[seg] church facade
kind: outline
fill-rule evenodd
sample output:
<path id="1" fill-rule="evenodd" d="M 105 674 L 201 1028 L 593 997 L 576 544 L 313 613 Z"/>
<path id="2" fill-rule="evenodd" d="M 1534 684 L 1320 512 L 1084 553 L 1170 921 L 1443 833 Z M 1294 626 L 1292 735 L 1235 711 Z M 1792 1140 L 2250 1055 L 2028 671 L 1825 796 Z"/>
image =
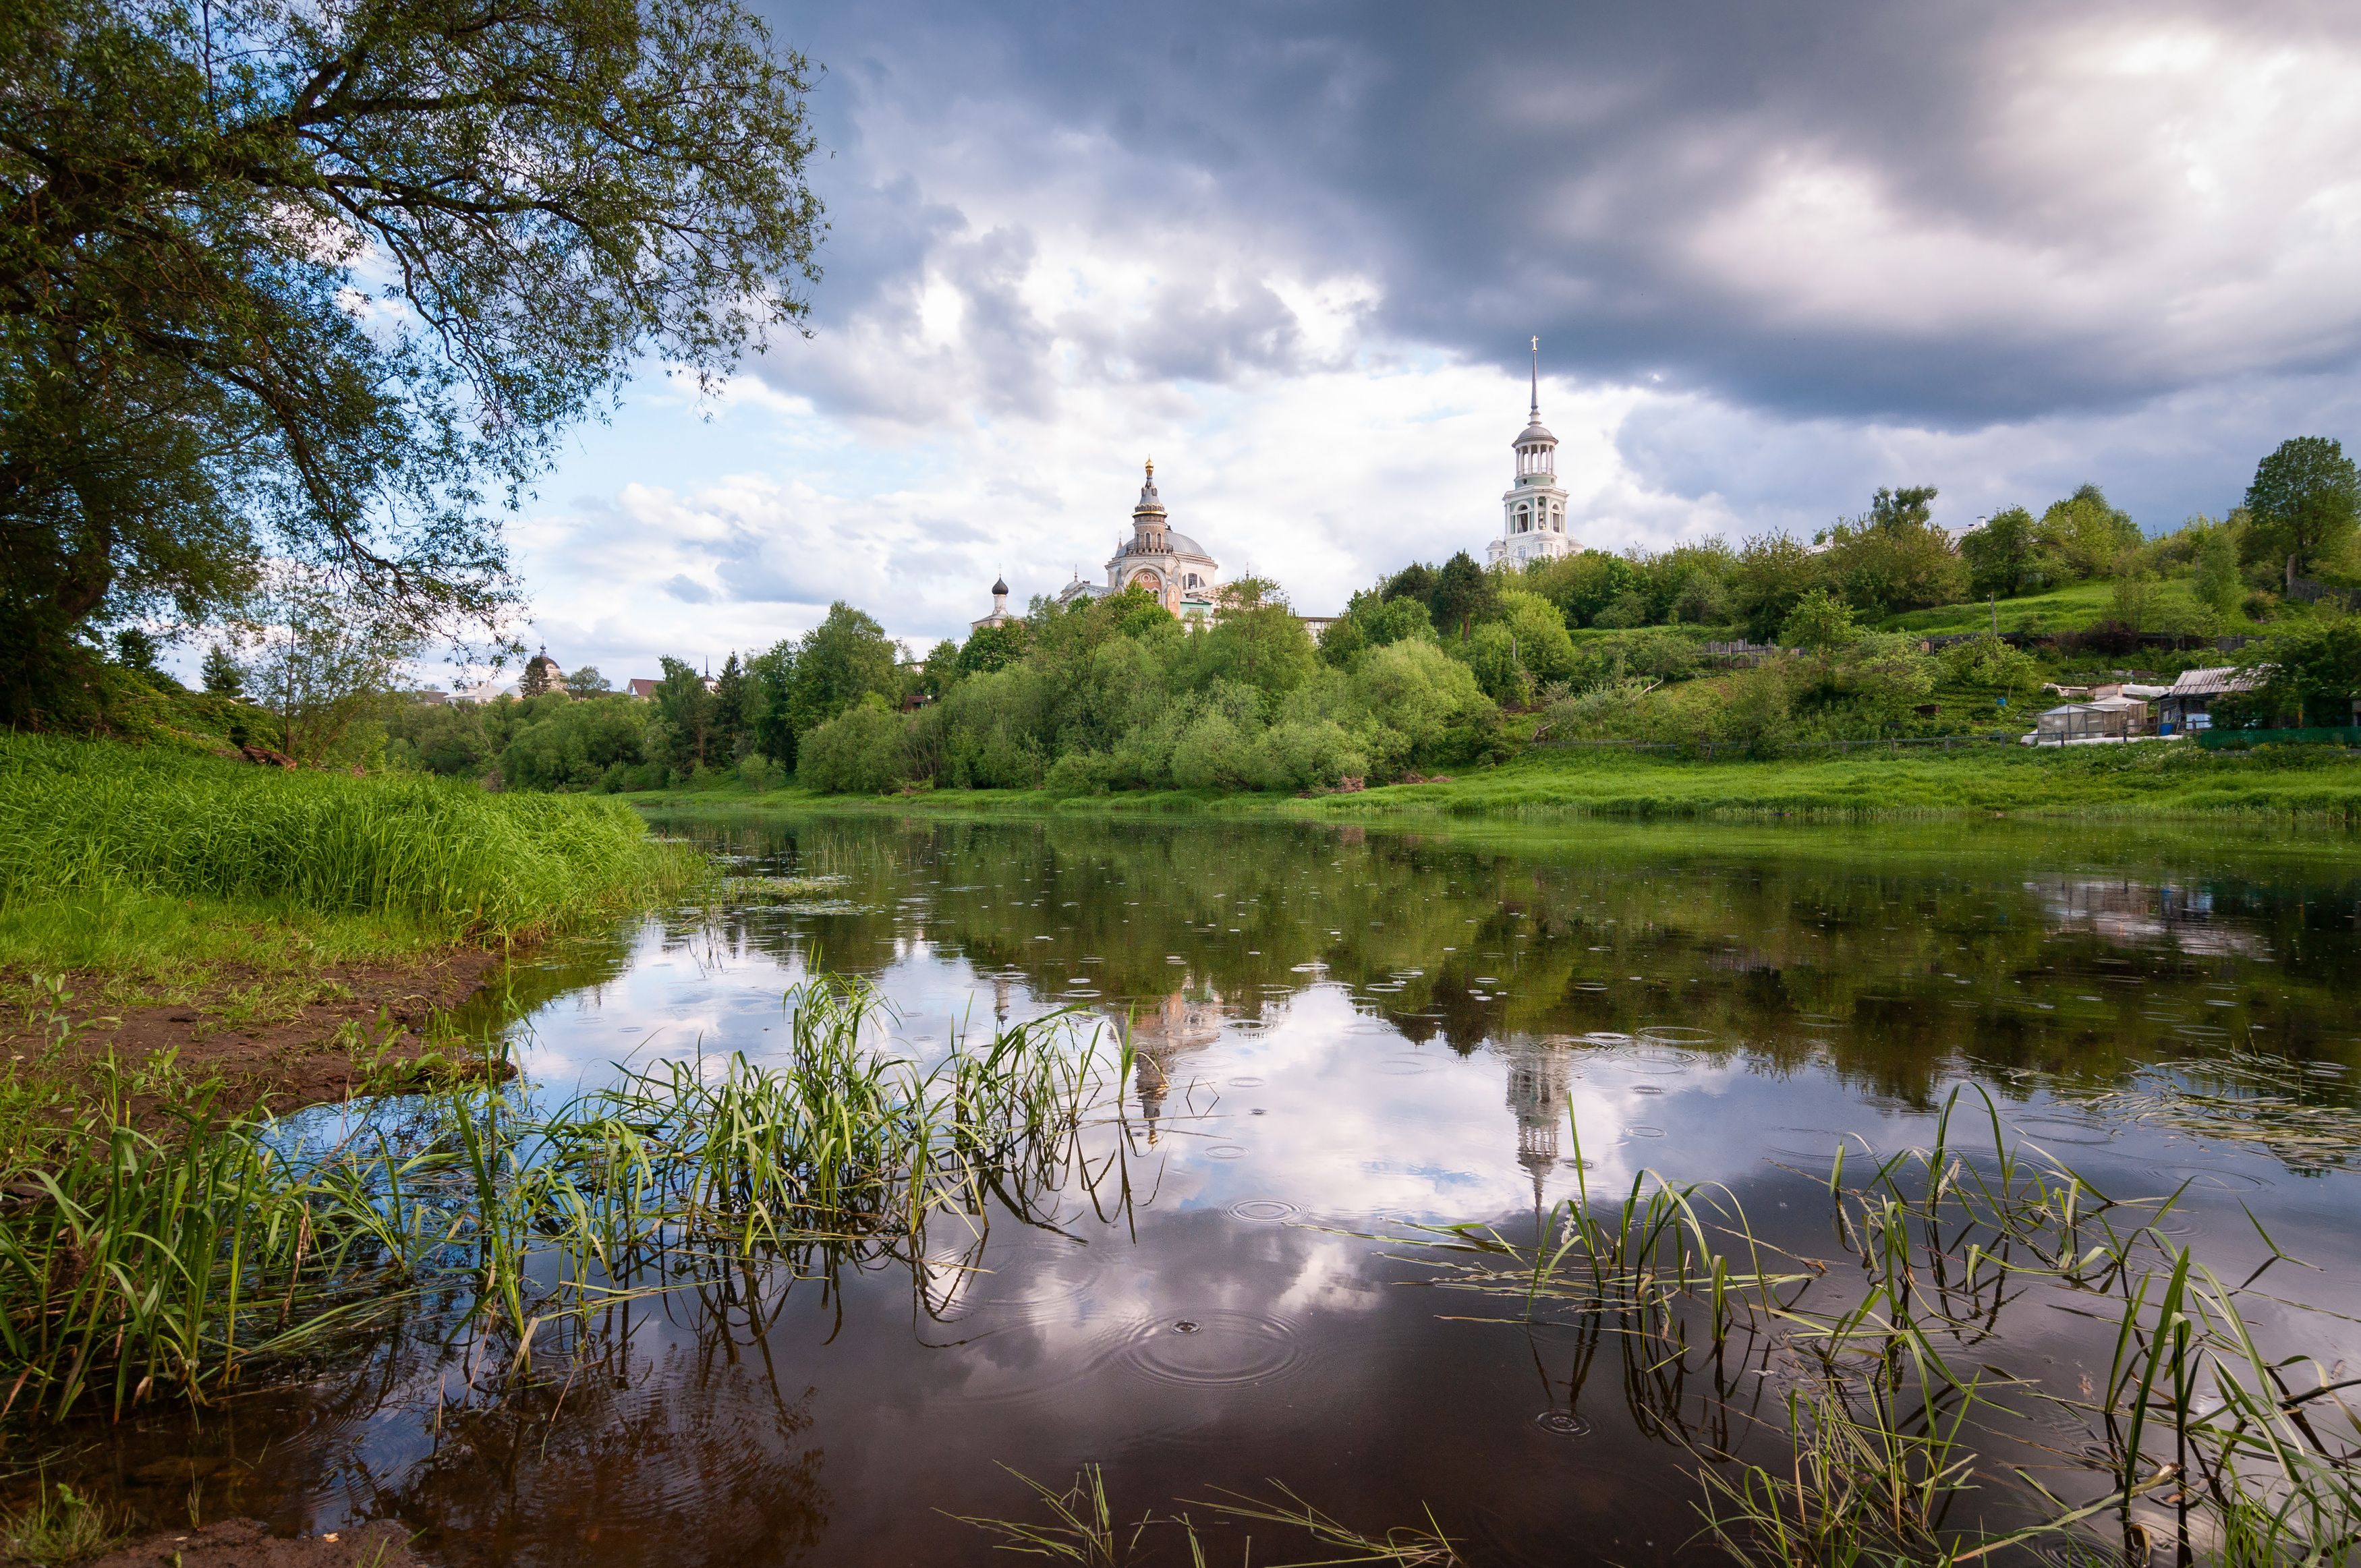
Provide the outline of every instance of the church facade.
<path id="1" fill-rule="evenodd" d="M 1520 567 L 1532 561 L 1555 559 L 1574 553 L 1576 547 L 1565 532 L 1566 491 L 1557 484 L 1554 469 L 1555 437 L 1540 422 L 1538 409 L 1538 338 L 1532 344 L 1532 400 L 1528 424 L 1512 444 L 1515 466 L 1512 486 L 1502 495 L 1503 524 L 1501 536 L 1488 543 L 1487 564 Z"/>
<path id="2" fill-rule="evenodd" d="M 1217 613 L 1218 565 L 1198 542 L 1172 528 L 1157 490 L 1151 459 L 1132 517 L 1132 531 L 1107 562 L 1104 586 L 1082 581 L 1079 576 L 1060 592 L 1057 600 L 1062 604 L 1082 597 L 1101 597 L 1135 588 L 1147 593 L 1184 622 L 1213 620 Z"/>

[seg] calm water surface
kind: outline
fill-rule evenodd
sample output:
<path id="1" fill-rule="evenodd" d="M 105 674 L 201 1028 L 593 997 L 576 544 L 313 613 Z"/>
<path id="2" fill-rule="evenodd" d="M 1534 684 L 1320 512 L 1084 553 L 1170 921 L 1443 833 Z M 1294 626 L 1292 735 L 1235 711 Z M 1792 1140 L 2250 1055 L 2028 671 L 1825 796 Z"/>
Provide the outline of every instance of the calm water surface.
<path id="1" fill-rule="evenodd" d="M 1988 1089 L 2015 1129 L 2114 1192 L 2187 1191 L 2168 1226 L 2226 1270 L 2263 1258 L 2249 1212 L 2302 1259 L 2308 1299 L 2361 1308 L 2356 1187 L 2340 1157 L 2158 1113 L 2154 1093 L 2256 1050 L 2291 1063 L 2304 1095 L 2340 1107 L 2361 1071 L 2361 883 L 2345 847 L 2267 839 L 2149 845 L 2136 828 L 2031 835 L 2009 828 L 1780 837 L 1627 829 L 1461 836 L 1229 825 L 974 824 L 834 817 L 731 827 L 671 822 L 750 875 L 834 878 L 819 895 L 684 909 L 537 955 L 506 1003 L 519 1063 L 542 1097 L 603 1081 L 622 1059 L 773 1053 L 785 988 L 818 966 L 872 977 L 894 1006 L 895 1047 L 923 1059 L 959 1036 L 1068 1007 L 1128 1028 L 1139 1058 L 1125 1089 L 1134 1202 L 1104 1212 L 1077 1193 L 1051 1229 L 995 1221 L 976 1273 L 944 1289 L 890 1266 L 637 1304 L 569 1376 L 518 1396 L 469 1392 L 470 1365 L 414 1341 L 234 1398 L 196 1420 L 159 1412 L 91 1434 L 85 1460 L 157 1518 L 192 1480 L 290 1530 L 392 1516 L 448 1563 L 946 1563 L 992 1561 L 990 1541 L 946 1515 L 1023 1513 L 1016 1471 L 1060 1486 L 1095 1462 L 1126 1515 L 1277 1480 L 1367 1530 L 1435 1514 L 1481 1563 L 1704 1559 L 1676 1431 L 1779 1396 L 1776 1378 L 1635 1367 L 1565 1331 L 1487 1321 L 1514 1308 L 1425 1286 L 1431 1273 L 1373 1235 L 1477 1219 L 1530 1236 L 1536 1209 L 1644 1168 L 1726 1183 L 1764 1229 L 1828 1252 L 1824 1179 L 1834 1146 L 1883 1154 L 1927 1141 L 1942 1097 L 1962 1082 Z M 2064 1320 L 1992 1354 L 2068 1393 L 2093 1354 Z"/>

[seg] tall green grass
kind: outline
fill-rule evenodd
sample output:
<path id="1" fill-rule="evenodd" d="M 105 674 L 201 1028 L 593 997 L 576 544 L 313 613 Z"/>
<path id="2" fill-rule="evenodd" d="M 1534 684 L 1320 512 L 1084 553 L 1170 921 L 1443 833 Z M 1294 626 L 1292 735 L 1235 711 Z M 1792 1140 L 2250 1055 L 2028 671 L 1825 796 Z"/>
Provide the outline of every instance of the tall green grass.
<path id="1" fill-rule="evenodd" d="M 473 784 L 423 777 L 287 772 L 156 748 L 20 734 L 0 736 L 0 908 L 133 894 L 405 919 L 454 934 L 518 934 L 687 878 L 687 857 L 654 841 L 634 812 L 610 800 L 584 796 L 487 794 Z"/>

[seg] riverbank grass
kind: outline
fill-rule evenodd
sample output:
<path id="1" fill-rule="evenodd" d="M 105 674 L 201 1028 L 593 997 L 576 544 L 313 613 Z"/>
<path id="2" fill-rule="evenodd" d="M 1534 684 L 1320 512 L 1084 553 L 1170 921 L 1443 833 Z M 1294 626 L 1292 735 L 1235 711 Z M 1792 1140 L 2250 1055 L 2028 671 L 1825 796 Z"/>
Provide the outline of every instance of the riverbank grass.
<path id="1" fill-rule="evenodd" d="M 2361 755 L 2332 746 L 2269 747 L 2245 752 L 2211 752 L 2172 740 L 2055 750 L 1964 740 L 1956 748 L 1862 745 L 1852 751 L 1764 759 L 1705 759 L 1611 747 L 1536 750 L 1498 767 L 1472 770 L 1444 780 L 1310 797 L 1176 791 L 1062 796 L 1042 790 L 936 790 L 876 797 L 825 795 L 795 787 L 756 792 L 738 784 L 620 796 L 647 809 L 761 813 L 807 809 L 964 813 L 1080 812 L 1115 814 L 1214 813 L 1353 819 L 1400 815 L 1514 818 L 1598 817 L 1766 821 L 1784 818 L 1837 821 L 2021 816 L 2063 819 L 2123 817 L 2361 823 Z"/>
<path id="2" fill-rule="evenodd" d="M 695 871 L 693 856 L 654 839 L 636 814 L 609 800 L 582 796 L 489 795 L 474 785 L 421 777 L 286 772 L 176 750 L 31 735 L 0 735 L 0 975 L 19 991 L 33 972 L 71 972 L 97 981 L 112 1003 L 175 993 L 213 981 L 311 973 L 340 961 L 405 961 L 436 949 L 529 938 L 686 884 Z"/>

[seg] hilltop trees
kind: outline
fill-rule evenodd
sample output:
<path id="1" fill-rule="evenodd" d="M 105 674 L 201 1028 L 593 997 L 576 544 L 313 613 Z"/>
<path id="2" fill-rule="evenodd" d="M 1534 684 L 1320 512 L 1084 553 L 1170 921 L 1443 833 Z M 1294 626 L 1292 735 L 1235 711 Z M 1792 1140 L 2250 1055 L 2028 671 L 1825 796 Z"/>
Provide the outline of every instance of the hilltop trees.
<path id="1" fill-rule="evenodd" d="M 2250 548 L 2260 556 L 2284 562 L 2284 580 L 2289 590 L 2317 561 L 2340 550 L 2355 534 L 2356 510 L 2361 508 L 2361 477 L 2336 440 L 2314 436 L 2288 439 L 2260 462 L 2245 497 Z"/>
<path id="2" fill-rule="evenodd" d="M 797 326 L 819 226 L 807 188 L 803 60 L 773 58 L 763 25 L 730 0 L 570 0 L 523 7 L 361 0 L 14 0 L 0 10 L 0 722 L 56 722 L 75 718 L 94 629 L 137 616 L 199 621 L 241 602 L 258 587 L 266 559 L 325 574 L 379 625 L 491 627 L 512 596 L 500 530 L 486 508 L 542 467 L 560 429 L 651 355 L 713 378 L 769 329 Z"/>

